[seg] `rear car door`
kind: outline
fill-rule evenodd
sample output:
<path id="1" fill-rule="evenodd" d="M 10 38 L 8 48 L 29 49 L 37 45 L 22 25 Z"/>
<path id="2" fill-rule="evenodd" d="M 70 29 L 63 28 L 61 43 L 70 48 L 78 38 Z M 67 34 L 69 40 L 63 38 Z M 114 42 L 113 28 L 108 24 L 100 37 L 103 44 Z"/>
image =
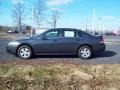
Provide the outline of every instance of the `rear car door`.
<path id="1" fill-rule="evenodd" d="M 75 54 L 78 48 L 79 43 L 78 45 L 77 33 L 76 30 L 72 29 L 65 29 L 61 31 L 62 33 L 62 38 L 58 40 L 60 44 L 60 52 L 64 54 Z"/>

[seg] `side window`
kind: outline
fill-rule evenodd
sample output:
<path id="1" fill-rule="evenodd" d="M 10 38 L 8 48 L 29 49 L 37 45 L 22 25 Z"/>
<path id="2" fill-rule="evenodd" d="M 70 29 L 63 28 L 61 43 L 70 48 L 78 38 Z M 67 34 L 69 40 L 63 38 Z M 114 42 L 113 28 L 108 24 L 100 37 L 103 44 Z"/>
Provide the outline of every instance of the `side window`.
<path id="1" fill-rule="evenodd" d="M 64 32 L 63 36 L 66 37 L 75 37 L 75 32 L 73 31 L 64 31 Z"/>
<path id="2" fill-rule="evenodd" d="M 78 32 L 79 37 L 87 37 L 88 35 L 87 34 L 82 32 Z"/>
<path id="3" fill-rule="evenodd" d="M 58 31 L 51 31 L 45 34 L 45 36 L 46 38 L 50 39 L 58 37 Z"/>

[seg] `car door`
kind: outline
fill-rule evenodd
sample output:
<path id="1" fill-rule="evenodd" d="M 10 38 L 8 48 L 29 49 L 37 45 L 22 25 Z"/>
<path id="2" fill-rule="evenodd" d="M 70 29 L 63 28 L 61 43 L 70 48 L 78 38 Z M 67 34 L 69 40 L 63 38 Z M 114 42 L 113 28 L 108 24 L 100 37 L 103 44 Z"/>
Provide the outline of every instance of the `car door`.
<path id="1" fill-rule="evenodd" d="M 42 39 L 38 40 L 37 39 L 36 47 L 36 51 L 35 49 L 36 53 L 43 54 L 53 54 L 57 53 L 55 54 L 59 53 L 59 42 L 57 42 L 59 38 L 59 30 L 51 30 L 49 31 L 44 34 Z"/>
<path id="2" fill-rule="evenodd" d="M 58 41 L 60 45 L 60 46 L 59 49 L 60 47 L 60 52 L 63 54 L 75 54 L 77 50 L 79 45 L 78 42 L 77 34 L 76 30 L 70 29 L 66 29 L 62 30 L 62 39 L 61 37 Z"/>

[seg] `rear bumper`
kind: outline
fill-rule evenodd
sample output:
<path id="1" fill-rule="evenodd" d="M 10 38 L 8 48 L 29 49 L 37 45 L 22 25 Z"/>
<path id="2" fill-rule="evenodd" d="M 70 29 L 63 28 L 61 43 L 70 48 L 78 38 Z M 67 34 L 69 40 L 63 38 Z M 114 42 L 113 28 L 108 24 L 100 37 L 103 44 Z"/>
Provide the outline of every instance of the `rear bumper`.
<path id="1" fill-rule="evenodd" d="M 101 44 L 94 45 L 93 49 L 93 53 L 105 51 L 106 47 L 104 43 L 99 43 Z"/>

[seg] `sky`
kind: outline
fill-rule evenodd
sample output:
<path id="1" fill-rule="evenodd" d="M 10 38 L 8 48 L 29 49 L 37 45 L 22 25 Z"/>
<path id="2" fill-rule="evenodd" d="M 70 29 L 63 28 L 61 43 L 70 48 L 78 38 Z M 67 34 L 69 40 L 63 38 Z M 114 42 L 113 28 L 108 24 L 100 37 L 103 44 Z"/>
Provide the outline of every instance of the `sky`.
<path id="1" fill-rule="evenodd" d="M 58 10 L 61 12 L 58 20 L 57 27 L 70 27 L 77 28 L 86 29 L 86 27 L 92 29 L 93 27 L 93 22 L 95 23 L 95 28 L 98 29 L 111 30 L 115 30 L 119 28 L 120 24 L 120 0 L 46 0 L 46 3 L 47 9 L 45 13 L 46 15 L 46 20 L 49 21 L 50 14 L 49 14 L 51 9 L 53 9 L 53 8 Z M 13 25 L 12 14 L 13 6 L 18 2 L 24 3 L 24 4 L 26 7 L 26 11 L 24 23 L 27 24 L 32 24 L 31 15 L 32 17 L 31 9 L 34 0 L 1 0 L 0 11 L 0 25 L 7 25 L 11 26 Z M 46 24 L 44 25 L 50 26 L 45 22 Z M 93 15 L 95 20 L 93 21 Z"/>

